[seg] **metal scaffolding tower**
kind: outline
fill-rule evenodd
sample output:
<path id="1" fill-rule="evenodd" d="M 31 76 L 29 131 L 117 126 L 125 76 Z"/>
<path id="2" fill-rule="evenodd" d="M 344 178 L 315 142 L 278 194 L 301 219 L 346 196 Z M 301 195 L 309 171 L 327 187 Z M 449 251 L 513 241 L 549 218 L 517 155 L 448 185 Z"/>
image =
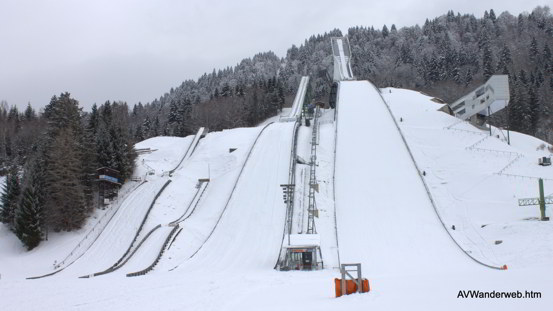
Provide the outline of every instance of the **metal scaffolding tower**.
<path id="1" fill-rule="evenodd" d="M 307 234 L 315 234 L 316 232 L 314 217 L 318 217 L 318 211 L 316 206 L 315 195 L 315 191 L 319 192 L 318 191 L 318 184 L 316 178 L 316 147 L 318 143 L 318 130 L 319 124 L 318 119 L 320 112 L 318 105 L 315 109 L 313 120 L 311 150 L 310 173 L 309 183 L 308 206 L 308 221 Z"/>

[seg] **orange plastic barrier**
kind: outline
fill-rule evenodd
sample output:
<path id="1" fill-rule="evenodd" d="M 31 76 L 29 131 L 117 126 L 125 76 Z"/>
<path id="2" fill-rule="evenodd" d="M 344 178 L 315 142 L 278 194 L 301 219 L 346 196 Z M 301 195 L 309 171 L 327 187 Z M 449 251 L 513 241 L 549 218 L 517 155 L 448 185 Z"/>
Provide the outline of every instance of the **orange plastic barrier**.
<path id="1" fill-rule="evenodd" d="M 351 294 L 357 292 L 357 283 L 352 280 L 346 280 L 346 294 Z M 334 279 L 335 285 L 335 291 L 336 297 L 338 297 L 342 296 L 341 281 L 343 280 L 336 278 Z M 370 287 L 368 279 L 363 279 L 362 282 L 362 292 L 365 293 L 370 291 Z"/>

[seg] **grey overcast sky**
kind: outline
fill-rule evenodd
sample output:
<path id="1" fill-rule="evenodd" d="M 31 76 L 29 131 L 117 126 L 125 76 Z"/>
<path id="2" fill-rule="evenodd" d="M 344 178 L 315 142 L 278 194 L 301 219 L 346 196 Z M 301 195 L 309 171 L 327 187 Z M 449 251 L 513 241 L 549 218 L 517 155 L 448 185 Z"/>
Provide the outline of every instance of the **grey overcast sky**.
<path id="1" fill-rule="evenodd" d="M 131 104 L 151 101 L 187 79 L 196 79 L 205 72 L 237 64 L 240 60 L 259 52 L 272 50 L 281 58 L 292 44 L 300 45 L 308 36 L 339 28 L 345 33 L 349 27 L 359 25 L 380 28 L 384 25 L 409 26 L 424 23 L 425 18 L 432 18 L 453 10 L 462 14 L 471 13 L 478 17 L 491 8 L 499 15 L 504 10 L 516 15 L 522 12 L 530 12 L 538 5 L 552 6 L 552 0 L 483 0 L 477 1 L 439 0 L 397 0 L 385 1 L 363 0 L 281 0 L 271 1 L 249 0 L 150 0 L 0 0 L 0 100 L 23 107 L 29 102 L 36 108 L 43 107 L 53 95 L 67 90 L 88 110 L 93 103 L 102 103 L 107 100 L 123 100 Z"/>

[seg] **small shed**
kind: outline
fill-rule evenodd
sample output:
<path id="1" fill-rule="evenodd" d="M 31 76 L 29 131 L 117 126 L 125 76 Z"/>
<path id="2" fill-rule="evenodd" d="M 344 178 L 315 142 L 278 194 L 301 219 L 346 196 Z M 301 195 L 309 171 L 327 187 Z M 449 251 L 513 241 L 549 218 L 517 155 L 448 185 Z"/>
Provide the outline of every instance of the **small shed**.
<path id="1" fill-rule="evenodd" d="M 320 247 L 320 234 L 291 234 L 289 237 L 289 244 L 284 246 L 285 254 L 285 258 L 282 263 L 281 261 L 280 270 L 315 270 L 322 269 L 323 265 Z"/>
<path id="2" fill-rule="evenodd" d="M 121 187 L 120 172 L 114 169 L 106 167 L 103 167 L 96 170 L 97 172 L 97 177 L 99 193 L 99 202 L 100 206 L 109 204 L 110 201 L 117 197 L 119 188 Z"/>

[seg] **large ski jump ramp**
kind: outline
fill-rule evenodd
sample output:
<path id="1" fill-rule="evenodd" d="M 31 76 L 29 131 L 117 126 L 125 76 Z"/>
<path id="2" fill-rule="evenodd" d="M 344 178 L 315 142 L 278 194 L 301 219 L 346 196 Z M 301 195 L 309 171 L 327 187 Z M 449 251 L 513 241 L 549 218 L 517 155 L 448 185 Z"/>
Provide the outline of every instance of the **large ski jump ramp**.
<path id="1" fill-rule="evenodd" d="M 440 222 L 426 192 L 422 182 L 390 114 L 377 89 L 367 81 L 349 81 L 340 83 L 338 95 L 338 113 L 335 180 L 337 224 L 341 263 L 362 263 L 363 275 L 384 276 L 429 273 L 439 273 L 446 270 L 476 270 L 484 268 L 476 264 L 457 247 Z"/>

